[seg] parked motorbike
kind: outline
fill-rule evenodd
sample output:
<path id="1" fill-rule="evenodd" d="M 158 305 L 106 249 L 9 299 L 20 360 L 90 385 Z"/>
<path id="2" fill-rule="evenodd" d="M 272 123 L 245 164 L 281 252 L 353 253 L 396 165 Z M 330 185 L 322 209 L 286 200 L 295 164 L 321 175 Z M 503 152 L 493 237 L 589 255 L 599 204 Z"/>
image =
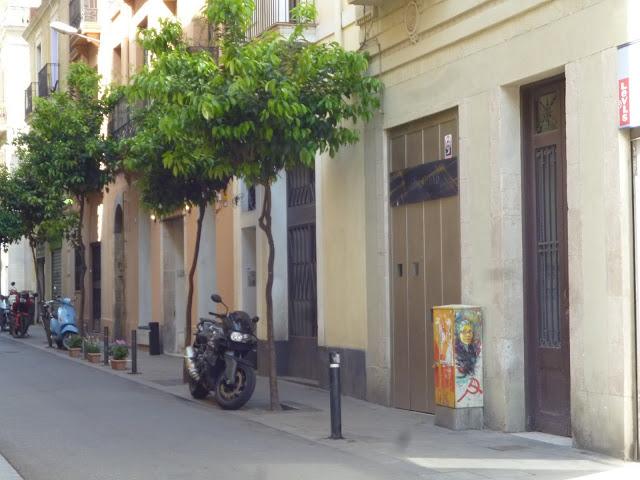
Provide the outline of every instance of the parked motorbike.
<path id="1" fill-rule="evenodd" d="M 0 331 L 7 331 L 9 328 L 9 310 L 8 297 L 0 295 Z"/>
<path id="2" fill-rule="evenodd" d="M 197 399 L 204 399 L 210 392 L 214 392 L 216 401 L 223 409 L 233 410 L 241 408 L 252 396 L 256 383 L 257 353 L 257 338 L 255 334 L 255 324 L 259 321 L 258 317 L 251 318 L 246 312 L 240 311 L 230 312 L 219 295 L 213 294 L 210 299 L 215 303 L 223 305 L 226 310 L 224 314 L 209 312 L 215 319 L 201 318 L 195 333 L 195 339 L 191 347 L 187 347 L 185 355 L 185 365 L 190 377 L 189 386 L 191 395 Z"/>
<path id="3" fill-rule="evenodd" d="M 76 324 L 76 312 L 70 298 L 64 298 L 43 302 L 42 306 L 42 316 L 43 322 L 48 322 L 50 326 L 51 340 L 56 343 L 58 349 L 68 349 L 71 336 L 79 334 L 79 330 Z"/>
<path id="4" fill-rule="evenodd" d="M 11 305 L 9 315 L 9 328 L 11 335 L 15 338 L 22 338 L 27 335 L 29 326 L 33 323 L 34 307 L 34 299 L 37 298 L 37 293 L 32 296 L 27 290 L 19 292 L 15 287 L 15 282 L 12 282 L 9 296 Z"/>

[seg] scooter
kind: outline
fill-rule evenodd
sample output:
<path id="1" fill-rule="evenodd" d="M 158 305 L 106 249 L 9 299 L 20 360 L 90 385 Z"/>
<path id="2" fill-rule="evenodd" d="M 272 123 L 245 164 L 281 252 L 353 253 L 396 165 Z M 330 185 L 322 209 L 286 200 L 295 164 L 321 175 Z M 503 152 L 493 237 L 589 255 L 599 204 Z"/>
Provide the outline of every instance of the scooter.
<path id="1" fill-rule="evenodd" d="M 37 298 L 37 294 L 31 295 L 29 291 L 18 292 L 15 288 L 15 282 L 11 282 L 11 286 L 10 297 L 14 297 L 11 306 L 9 316 L 9 327 L 11 335 L 15 338 L 22 338 L 27 336 L 28 329 L 33 321 L 33 313 L 34 299 Z"/>
<path id="2" fill-rule="evenodd" d="M 79 335 L 79 330 L 76 324 L 76 312 L 70 298 L 61 298 L 63 299 L 51 300 L 43 303 L 43 322 L 49 321 L 50 326 L 51 338 L 56 344 L 59 349 L 68 349 L 70 338 L 74 335 Z"/>

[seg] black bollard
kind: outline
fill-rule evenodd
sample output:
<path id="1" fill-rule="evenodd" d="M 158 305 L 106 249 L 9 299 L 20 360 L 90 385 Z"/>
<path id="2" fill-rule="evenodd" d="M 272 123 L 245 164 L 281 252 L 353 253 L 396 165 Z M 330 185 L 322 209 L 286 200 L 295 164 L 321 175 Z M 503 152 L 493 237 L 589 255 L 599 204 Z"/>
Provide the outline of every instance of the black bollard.
<path id="1" fill-rule="evenodd" d="M 106 366 L 110 365 L 109 364 L 109 330 L 107 326 L 104 327 L 103 340 L 103 364 Z"/>
<path id="2" fill-rule="evenodd" d="M 343 439 L 341 428 L 341 394 L 340 371 L 340 356 L 338 352 L 329 352 L 329 369 L 330 391 L 331 432 L 331 439 Z"/>
<path id="3" fill-rule="evenodd" d="M 132 361 L 131 368 L 131 374 L 138 374 L 137 367 L 137 330 L 135 329 L 131 331 L 131 357 Z"/>

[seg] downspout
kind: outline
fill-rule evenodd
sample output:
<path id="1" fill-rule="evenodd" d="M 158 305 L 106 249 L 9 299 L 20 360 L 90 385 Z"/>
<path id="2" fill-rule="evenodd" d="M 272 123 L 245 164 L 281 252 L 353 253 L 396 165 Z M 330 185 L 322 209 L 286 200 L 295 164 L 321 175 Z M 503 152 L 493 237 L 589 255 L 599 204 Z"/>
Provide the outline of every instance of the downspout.
<path id="1" fill-rule="evenodd" d="M 640 287 L 640 262 L 638 245 L 639 237 L 637 234 L 638 223 L 640 220 L 637 216 L 640 212 L 636 205 L 638 198 L 638 193 L 636 190 L 640 185 L 637 180 L 638 172 L 638 162 L 640 154 L 640 132 L 632 131 L 631 142 L 632 178 L 632 212 L 633 230 L 633 256 L 634 300 L 633 331 L 634 329 L 633 344 L 633 349 L 634 355 L 633 359 L 635 378 L 632 390 L 634 395 L 633 402 L 635 409 L 634 430 L 635 456 L 634 460 L 640 460 L 640 370 L 640 334 L 638 318 L 639 313 Z"/>

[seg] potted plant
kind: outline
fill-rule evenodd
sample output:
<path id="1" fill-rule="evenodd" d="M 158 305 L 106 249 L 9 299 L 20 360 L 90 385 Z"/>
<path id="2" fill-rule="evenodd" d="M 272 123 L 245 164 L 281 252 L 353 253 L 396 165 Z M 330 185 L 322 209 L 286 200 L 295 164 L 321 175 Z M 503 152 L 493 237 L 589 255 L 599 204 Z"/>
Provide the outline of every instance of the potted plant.
<path id="1" fill-rule="evenodd" d="M 129 352 L 128 346 L 124 340 L 117 340 L 110 347 L 111 359 L 110 363 L 113 370 L 126 370 L 127 359 Z"/>
<path id="2" fill-rule="evenodd" d="M 73 335 L 69 338 L 68 345 L 68 352 L 70 357 L 79 358 L 81 355 L 82 350 L 83 340 L 79 335 Z"/>
<path id="3" fill-rule="evenodd" d="M 95 339 L 91 337 L 85 338 L 84 344 L 85 358 L 91 363 L 99 363 L 101 359 L 101 351 L 99 342 Z"/>

